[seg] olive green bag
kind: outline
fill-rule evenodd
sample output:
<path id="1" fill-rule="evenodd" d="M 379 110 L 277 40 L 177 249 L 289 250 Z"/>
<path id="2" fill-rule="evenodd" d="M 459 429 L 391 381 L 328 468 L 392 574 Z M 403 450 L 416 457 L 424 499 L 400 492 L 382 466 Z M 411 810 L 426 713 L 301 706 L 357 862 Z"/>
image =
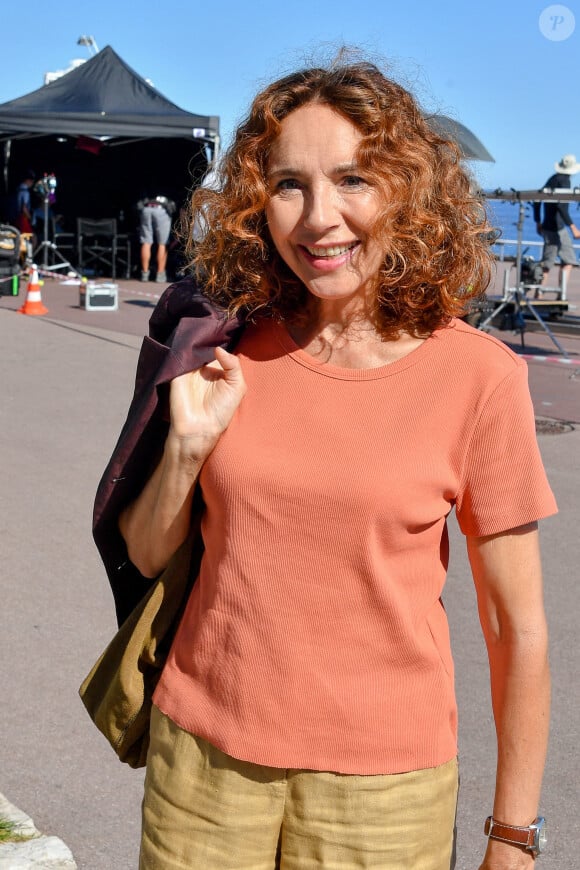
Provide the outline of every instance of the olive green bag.
<path id="1" fill-rule="evenodd" d="M 193 528 L 188 538 L 176 552 L 163 573 L 121 626 L 80 687 L 79 694 L 93 722 L 110 743 L 120 760 L 135 768 L 145 766 L 149 740 L 149 725 L 153 695 L 191 589 L 196 577 L 199 561 L 192 558 L 193 544 L 196 532 Z"/>

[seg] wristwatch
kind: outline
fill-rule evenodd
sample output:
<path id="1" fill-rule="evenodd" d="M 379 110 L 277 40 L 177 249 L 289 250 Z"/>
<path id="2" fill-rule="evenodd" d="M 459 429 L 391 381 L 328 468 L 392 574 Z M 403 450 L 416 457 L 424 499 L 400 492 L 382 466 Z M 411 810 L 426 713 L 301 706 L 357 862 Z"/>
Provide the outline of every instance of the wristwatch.
<path id="1" fill-rule="evenodd" d="M 536 856 L 544 851 L 547 842 L 546 831 L 546 820 L 542 817 L 537 817 L 530 826 L 513 826 L 500 822 L 490 816 L 485 820 L 484 832 L 488 837 L 494 839 L 514 845 L 522 847 Z"/>

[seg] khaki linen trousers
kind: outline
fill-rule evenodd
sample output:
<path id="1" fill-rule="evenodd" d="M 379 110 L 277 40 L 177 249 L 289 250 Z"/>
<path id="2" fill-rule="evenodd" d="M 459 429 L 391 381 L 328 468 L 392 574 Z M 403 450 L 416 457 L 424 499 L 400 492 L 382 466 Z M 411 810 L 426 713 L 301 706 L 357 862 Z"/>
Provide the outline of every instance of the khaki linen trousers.
<path id="1" fill-rule="evenodd" d="M 451 870 L 458 777 L 456 759 L 436 768 L 395 775 L 360 776 L 267 767 L 237 760 L 180 728 L 154 706 L 145 785 L 140 870 L 313 870 L 320 867 L 329 870 Z"/>

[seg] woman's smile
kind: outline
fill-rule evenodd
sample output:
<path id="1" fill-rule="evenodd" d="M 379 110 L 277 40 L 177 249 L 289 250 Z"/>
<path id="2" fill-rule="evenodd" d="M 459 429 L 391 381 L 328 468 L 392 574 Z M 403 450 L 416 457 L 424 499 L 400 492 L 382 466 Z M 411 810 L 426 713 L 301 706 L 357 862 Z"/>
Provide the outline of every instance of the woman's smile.
<path id="1" fill-rule="evenodd" d="M 328 272 L 333 271 L 351 260 L 355 252 L 360 247 L 360 242 L 356 241 L 346 244 L 336 244 L 325 246 L 314 246 L 298 245 L 299 249 L 303 252 L 305 258 L 312 267 L 323 272 Z"/>

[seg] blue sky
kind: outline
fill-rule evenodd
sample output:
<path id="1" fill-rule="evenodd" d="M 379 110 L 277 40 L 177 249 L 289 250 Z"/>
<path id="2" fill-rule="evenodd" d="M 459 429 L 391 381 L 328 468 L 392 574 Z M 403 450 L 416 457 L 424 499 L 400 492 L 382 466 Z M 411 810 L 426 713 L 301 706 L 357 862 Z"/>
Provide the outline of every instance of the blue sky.
<path id="1" fill-rule="evenodd" d="M 2 15 L 2 51 L 0 55 L 0 102 L 16 98 L 41 86 L 45 72 L 67 68 L 73 59 L 91 57 L 90 49 L 76 45 L 80 34 L 92 34 L 99 49 L 109 45 L 131 66 L 180 107 L 199 114 L 220 115 L 222 139 L 227 142 L 255 92 L 268 81 L 320 56 L 327 57 L 340 44 L 357 47 L 372 59 L 390 63 L 394 77 L 414 91 L 424 108 L 450 115 L 471 128 L 495 158 L 495 164 L 473 163 L 472 167 L 483 188 L 530 189 L 541 186 L 553 170 L 553 162 L 570 151 L 580 157 L 579 65 L 580 51 L 580 0 L 561 5 L 533 0 L 439 0 L 409 0 L 395 3 L 390 0 L 241 0 L 211 3 L 142 1 L 104 0 L 91 4 L 61 0 L 54 4 L 32 0 L 25 4 L 5 4 Z"/>

